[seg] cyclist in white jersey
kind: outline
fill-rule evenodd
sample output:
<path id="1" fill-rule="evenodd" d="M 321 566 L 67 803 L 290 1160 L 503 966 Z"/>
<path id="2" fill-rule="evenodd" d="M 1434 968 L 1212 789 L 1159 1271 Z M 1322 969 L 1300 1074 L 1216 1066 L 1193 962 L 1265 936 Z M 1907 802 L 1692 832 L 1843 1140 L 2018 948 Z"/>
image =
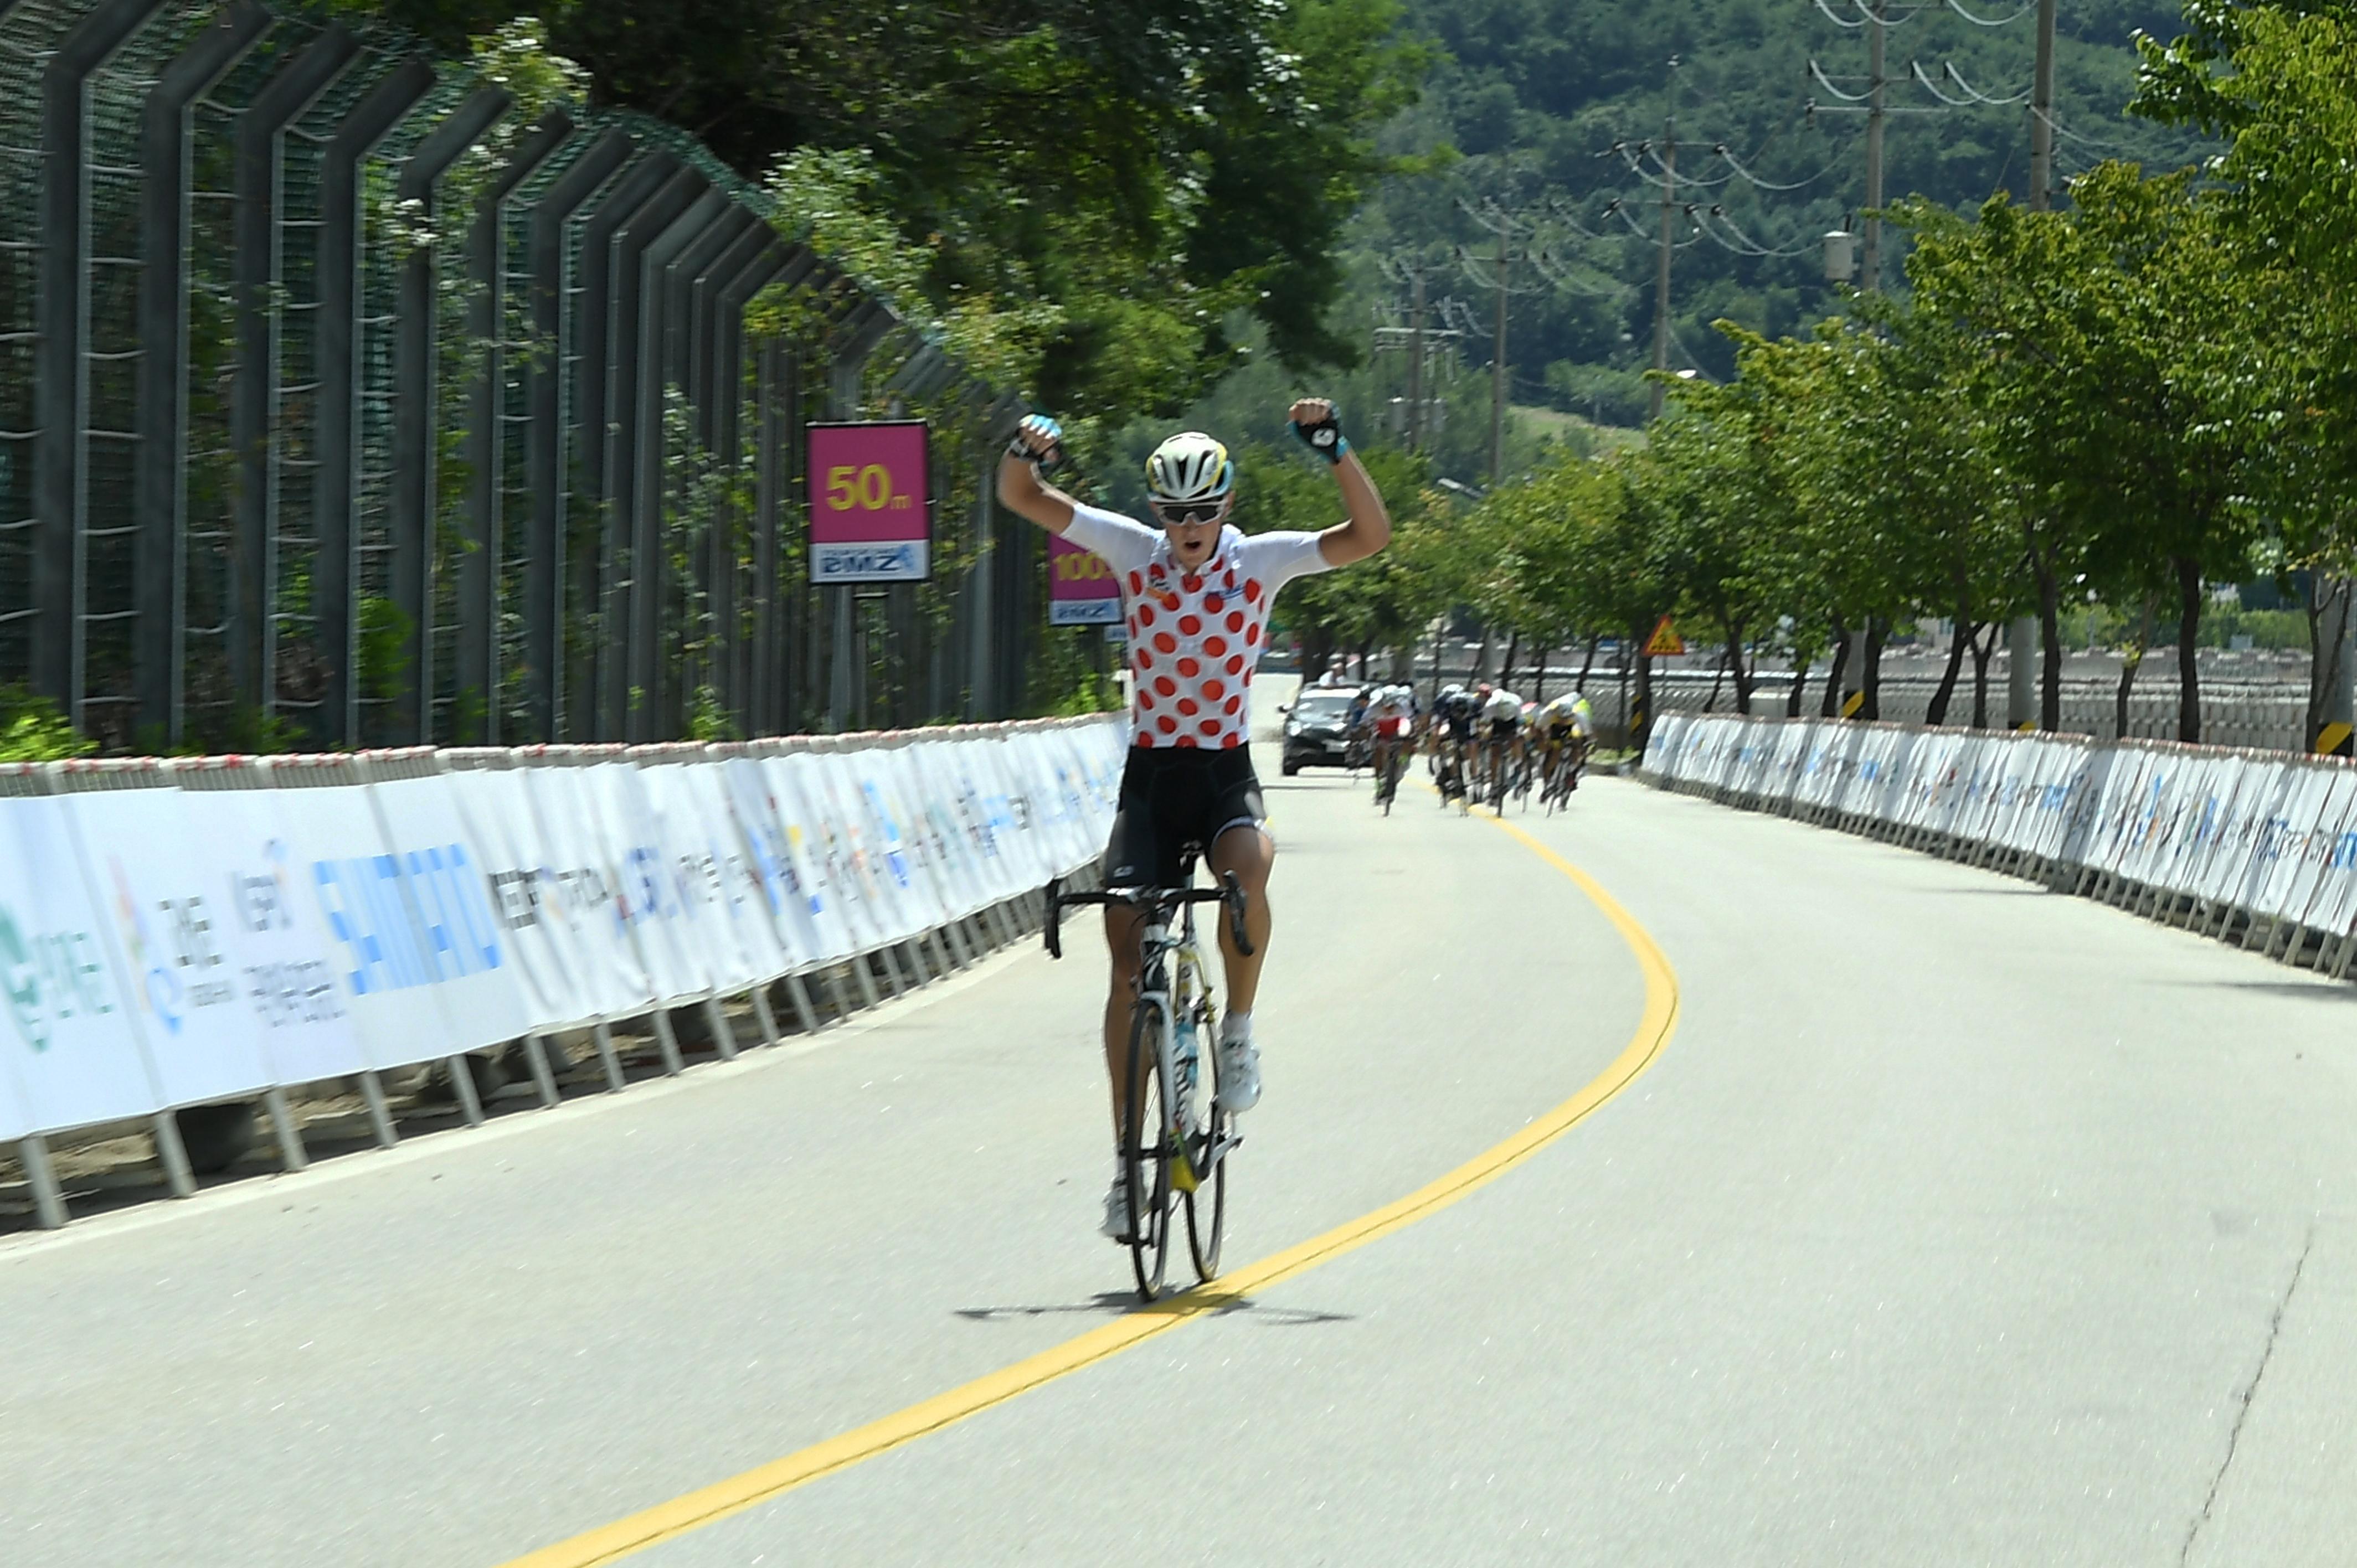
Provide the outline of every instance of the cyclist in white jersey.
<path id="1" fill-rule="evenodd" d="M 1223 445 L 1200 433 L 1183 432 L 1164 442 L 1147 460 L 1150 501 L 1158 528 L 1082 504 L 1046 482 L 1039 466 L 1060 456 L 1061 430 L 1038 414 L 1023 420 L 998 472 L 998 498 L 1011 510 L 1095 553 L 1111 566 L 1123 592 L 1132 687 L 1132 741 L 1103 869 L 1108 886 L 1175 886 L 1181 845 L 1199 843 L 1213 874 L 1234 872 L 1246 895 L 1250 956 L 1236 951 L 1224 921 L 1220 924 L 1229 1005 L 1217 1044 L 1218 1101 L 1233 1113 L 1252 1107 L 1261 1092 L 1252 1015 L 1272 925 L 1265 888 L 1275 853 L 1248 748 L 1249 691 L 1275 594 L 1293 578 L 1363 561 L 1388 544 L 1392 529 L 1380 493 L 1342 435 L 1329 399 L 1297 400 L 1287 413 L 1295 436 L 1332 467 L 1350 520 L 1319 532 L 1281 532 L 1248 536 L 1226 521 L 1233 503 L 1234 466 Z M 1110 905 L 1105 922 L 1113 968 L 1103 1033 L 1117 1144 L 1125 1111 L 1126 1026 L 1140 961 L 1137 911 Z M 1128 1235 L 1127 1187 L 1117 1160 L 1103 1230 L 1118 1240 Z"/>

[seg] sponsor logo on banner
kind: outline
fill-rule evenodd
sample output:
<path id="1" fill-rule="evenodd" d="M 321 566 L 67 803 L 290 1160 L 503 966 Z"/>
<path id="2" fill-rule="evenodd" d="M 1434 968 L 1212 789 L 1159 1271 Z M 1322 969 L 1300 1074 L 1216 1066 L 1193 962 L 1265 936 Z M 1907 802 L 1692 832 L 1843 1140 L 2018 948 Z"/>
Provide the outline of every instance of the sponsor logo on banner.
<path id="1" fill-rule="evenodd" d="M 572 916 L 592 915 L 617 897 L 603 870 L 591 866 L 559 871 L 541 867 L 493 871 L 488 878 L 497 916 L 503 928 L 511 931 L 528 930 L 541 925 L 546 909 L 554 908 Z"/>
<path id="2" fill-rule="evenodd" d="M 92 931 L 79 929 L 44 929 L 21 924 L 14 908 L 0 901 L 0 988 L 5 988 L 11 1012 L 25 1041 L 36 1053 L 48 1049 L 58 1025 L 79 1017 L 108 1015 L 115 1012 L 105 980 L 103 950 Z"/>
<path id="3" fill-rule="evenodd" d="M 170 1036 L 179 1035 L 191 1011 L 235 1001 L 240 993 L 214 930 L 211 912 L 201 894 L 157 898 L 150 905 L 140 901 L 119 858 L 108 857 L 116 915 L 131 972 L 138 983 L 135 994 Z"/>
<path id="4" fill-rule="evenodd" d="M 285 959 L 246 963 L 242 972 L 245 993 L 258 1017 L 273 1030 L 328 1022 L 346 1016 L 334 974 L 328 964 L 317 959 Z M 272 839 L 261 847 L 271 869 L 262 875 L 235 868 L 229 873 L 233 919 L 248 938 L 283 937 L 297 929 L 290 897 L 289 851 L 283 841 Z"/>
<path id="5" fill-rule="evenodd" d="M 312 871 L 330 935 L 342 944 L 352 965 L 348 979 L 356 995 L 367 995 L 430 985 L 500 969 L 503 960 L 496 921 L 464 845 L 455 843 L 398 854 L 313 862 Z M 404 883 L 417 902 L 414 911 Z"/>
<path id="6" fill-rule="evenodd" d="M 644 920 L 663 916 L 669 901 L 664 897 L 661 875 L 662 855 L 659 850 L 650 845 L 630 845 L 624 853 L 623 884 L 616 896 L 616 918 L 625 929 Z"/>

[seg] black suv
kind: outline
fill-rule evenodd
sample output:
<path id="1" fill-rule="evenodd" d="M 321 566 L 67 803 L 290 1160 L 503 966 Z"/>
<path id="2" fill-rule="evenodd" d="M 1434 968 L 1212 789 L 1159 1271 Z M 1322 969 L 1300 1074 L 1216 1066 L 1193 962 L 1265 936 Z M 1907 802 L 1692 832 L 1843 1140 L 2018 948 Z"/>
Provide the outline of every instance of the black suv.
<path id="1" fill-rule="evenodd" d="M 1306 766 L 1343 766 L 1346 748 L 1345 720 L 1358 695 L 1356 689 L 1305 687 L 1285 714 L 1281 768 L 1285 777 L 1296 775 Z"/>

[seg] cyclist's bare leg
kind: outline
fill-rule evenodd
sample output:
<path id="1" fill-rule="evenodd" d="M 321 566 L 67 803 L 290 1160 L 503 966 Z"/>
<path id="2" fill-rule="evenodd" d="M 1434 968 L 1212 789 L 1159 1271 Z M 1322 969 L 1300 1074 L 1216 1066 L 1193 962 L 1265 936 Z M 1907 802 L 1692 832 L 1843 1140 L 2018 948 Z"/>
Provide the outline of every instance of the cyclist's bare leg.
<path id="1" fill-rule="evenodd" d="M 1126 1105 L 1128 1041 L 1142 957 L 1141 941 L 1144 916 L 1138 909 L 1111 904 L 1105 908 L 1105 931 L 1111 961 L 1111 978 L 1103 1021 L 1103 1044 L 1111 1087 L 1111 1104 L 1116 1147 L 1121 1141 Z"/>
<path id="2" fill-rule="evenodd" d="M 1275 843 L 1264 829 L 1240 823 L 1219 834 L 1206 856 L 1215 875 L 1233 871 L 1246 897 L 1245 926 L 1254 951 L 1249 956 L 1239 953 L 1233 947 L 1230 922 L 1222 910 L 1218 920 L 1219 937 L 1224 962 L 1228 1012 L 1250 1012 L 1253 1006 L 1272 928 L 1266 887 L 1275 854 Z"/>

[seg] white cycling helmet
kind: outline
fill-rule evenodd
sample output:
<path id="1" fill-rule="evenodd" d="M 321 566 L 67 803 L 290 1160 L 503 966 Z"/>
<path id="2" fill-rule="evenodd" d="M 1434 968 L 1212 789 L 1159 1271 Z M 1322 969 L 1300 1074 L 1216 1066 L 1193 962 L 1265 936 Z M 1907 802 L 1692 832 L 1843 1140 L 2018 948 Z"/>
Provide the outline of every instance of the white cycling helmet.
<path id="1" fill-rule="evenodd" d="M 1163 441 L 1147 459 L 1146 471 L 1151 499 L 1163 503 L 1216 501 L 1230 495 L 1233 488 L 1234 466 L 1224 445 L 1200 432 L 1181 432 Z"/>

